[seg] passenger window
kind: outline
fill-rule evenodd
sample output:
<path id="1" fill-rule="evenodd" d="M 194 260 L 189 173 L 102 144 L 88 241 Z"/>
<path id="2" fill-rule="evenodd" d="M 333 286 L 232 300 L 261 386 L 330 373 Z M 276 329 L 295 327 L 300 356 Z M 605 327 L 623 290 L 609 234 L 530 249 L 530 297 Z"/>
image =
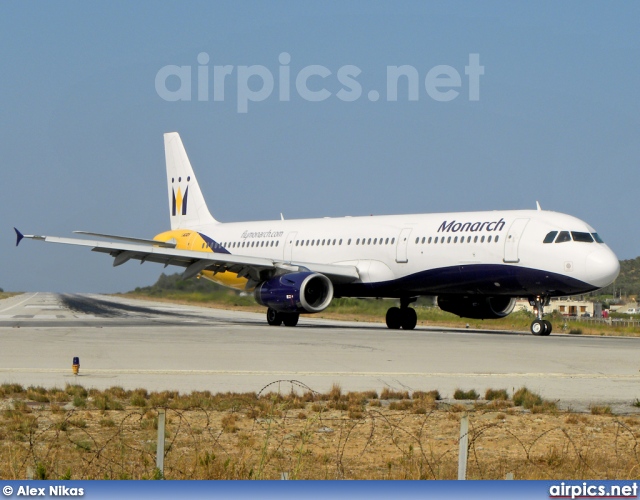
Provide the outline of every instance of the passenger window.
<path id="1" fill-rule="evenodd" d="M 477 243 L 478 239 L 478 238 L 477 234 L 474 238 L 474 243 Z"/>
<path id="2" fill-rule="evenodd" d="M 436 243 L 437 245 L 438 241 L 438 237 L 435 237 L 434 243 Z"/>
<path id="3" fill-rule="evenodd" d="M 385 244 L 388 244 L 389 242 L 389 238 L 387 238 L 386 237 Z"/>
<path id="4" fill-rule="evenodd" d="M 375 238 L 373 242 L 374 245 L 377 244 L 377 238 Z"/>
<path id="5" fill-rule="evenodd" d="M 492 236 L 490 235 L 489 235 L 487 241 L 489 244 L 492 240 Z"/>
<path id="6" fill-rule="evenodd" d="M 545 237 L 543 241 L 543 243 L 547 244 L 548 243 L 552 243 L 558 233 L 557 231 L 550 231 Z"/>
<path id="7" fill-rule="evenodd" d="M 577 242 L 586 242 L 591 243 L 594 241 L 590 233 L 584 232 L 577 232 L 573 231 L 571 232 L 573 240 Z"/>
<path id="8" fill-rule="evenodd" d="M 391 244 L 394 244 L 395 242 L 395 238 L 393 238 L 392 237 Z"/>
<path id="9" fill-rule="evenodd" d="M 359 245 L 360 240 L 359 237 L 356 241 L 356 245 Z"/>
<path id="10" fill-rule="evenodd" d="M 431 244 L 432 242 L 432 237 L 429 237 L 428 242 L 428 244 Z"/>
<path id="11" fill-rule="evenodd" d="M 604 243 L 604 242 L 598 234 L 599 233 L 591 233 L 594 239 L 597 243 Z"/>
<path id="12" fill-rule="evenodd" d="M 451 237 L 449 236 L 447 240 L 447 243 L 451 243 Z"/>
<path id="13" fill-rule="evenodd" d="M 276 245 L 274 246 L 278 247 L 279 245 L 279 241 L 276 241 Z"/>
<path id="14" fill-rule="evenodd" d="M 415 243 L 418 244 L 419 242 L 419 237 L 416 237 Z"/>
<path id="15" fill-rule="evenodd" d="M 496 234 L 494 242 L 495 241 L 497 244 L 499 237 L 499 235 L 498 237 Z"/>
<path id="16" fill-rule="evenodd" d="M 555 243 L 560 243 L 564 242 L 571 241 L 571 237 L 569 232 L 567 231 L 561 231 L 555 241 Z"/>
<path id="17" fill-rule="evenodd" d="M 369 238 L 367 244 L 370 245 L 371 243 L 371 238 Z"/>
<path id="18" fill-rule="evenodd" d="M 485 239 L 485 238 L 484 234 L 481 238 L 481 243 L 484 243 Z"/>
<path id="19" fill-rule="evenodd" d="M 467 243 L 470 243 L 471 241 L 471 236 L 468 236 L 467 241 Z"/>

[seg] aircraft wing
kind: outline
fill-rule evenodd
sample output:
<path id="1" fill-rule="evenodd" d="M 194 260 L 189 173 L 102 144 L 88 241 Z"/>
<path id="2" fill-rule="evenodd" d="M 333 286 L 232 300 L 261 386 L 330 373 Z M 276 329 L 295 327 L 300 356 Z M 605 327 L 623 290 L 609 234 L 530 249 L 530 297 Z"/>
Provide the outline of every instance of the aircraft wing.
<path id="1" fill-rule="evenodd" d="M 276 274 L 285 272 L 311 271 L 323 274 L 334 283 L 350 283 L 360 278 L 356 266 L 295 262 L 287 262 L 266 258 L 176 249 L 170 244 L 158 241 L 124 237 L 115 237 L 121 241 L 114 242 L 50 236 L 24 235 L 14 227 L 17 237 L 16 247 L 23 238 L 55 243 L 89 247 L 96 252 L 107 253 L 114 258 L 114 267 L 133 259 L 142 262 L 151 262 L 184 267 L 183 278 L 188 279 L 205 270 L 216 272 L 232 272 L 249 280 L 248 286 L 254 285 Z M 82 233 L 105 237 L 115 236 L 96 233 Z"/>

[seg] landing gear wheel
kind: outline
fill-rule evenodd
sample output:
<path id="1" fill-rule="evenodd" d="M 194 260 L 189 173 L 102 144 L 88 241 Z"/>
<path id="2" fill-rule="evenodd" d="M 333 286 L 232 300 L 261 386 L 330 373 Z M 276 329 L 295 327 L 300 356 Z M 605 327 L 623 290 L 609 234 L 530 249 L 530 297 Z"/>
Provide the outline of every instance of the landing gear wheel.
<path id="1" fill-rule="evenodd" d="M 549 296 L 536 296 L 528 298 L 530 305 L 534 307 L 534 312 L 537 318 L 532 323 L 530 328 L 533 335 L 540 336 L 547 336 L 551 334 L 552 330 L 552 326 L 551 322 L 542 319 L 544 312 L 544 307 L 549 305 Z"/>
<path id="2" fill-rule="evenodd" d="M 281 325 L 283 321 L 282 314 L 271 308 L 268 308 L 266 316 L 267 316 L 267 321 L 269 325 L 274 326 L 279 326 Z"/>
<path id="3" fill-rule="evenodd" d="M 402 314 L 400 308 L 396 307 L 392 307 L 388 309 L 386 316 L 386 324 L 389 329 L 399 329 L 402 325 Z"/>
<path id="4" fill-rule="evenodd" d="M 402 315 L 401 325 L 403 330 L 412 330 L 416 327 L 417 323 L 417 314 L 414 308 L 408 307 L 404 309 L 401 309 Z"/>
<path id="5" fill-rule="evenodd" d="M 290 327 L 294 327 L 297 325 L 299 318 L 299 313 L 285 313 L 287 314 L 282 314 L 282 320 L 285 326 Z"/>
<path id="6" fill-rule="evenodd" d="M 532 322 L 531 327 L 531 333 L 534 335 L 538 336 L 542 336 L 546 334 L 547 328 L 544 321 L 536 319 Z"/>

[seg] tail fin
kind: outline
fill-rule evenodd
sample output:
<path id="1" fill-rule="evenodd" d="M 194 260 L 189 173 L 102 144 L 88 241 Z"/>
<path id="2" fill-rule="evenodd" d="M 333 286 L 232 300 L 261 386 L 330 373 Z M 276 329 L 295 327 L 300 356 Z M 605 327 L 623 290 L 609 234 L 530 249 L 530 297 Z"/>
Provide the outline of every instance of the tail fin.
<path id="1" fill-rule="evenodd" d="M 177 132 L 164 133 L 164 139 L 171 229 L 186 228 L 192 228 L 217 222 L 210 213 L 207 206 L 179 135 Z"/>

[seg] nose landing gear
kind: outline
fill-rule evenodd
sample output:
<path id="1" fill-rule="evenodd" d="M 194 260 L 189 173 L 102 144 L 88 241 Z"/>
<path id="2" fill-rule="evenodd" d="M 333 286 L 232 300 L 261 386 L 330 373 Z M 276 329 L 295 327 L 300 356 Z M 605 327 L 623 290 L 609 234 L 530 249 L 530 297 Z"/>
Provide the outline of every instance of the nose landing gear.
<path id="1" fill-rule="evenodd" d="M 547 336 L 551 334 L 552 330 L 552 324 L 547 320 L 542 319 L 544 308 L 544 306 L 549 305 L 549 297 L 536 296 L 535 298 L 529 300 L 530 305 L 534 306 L 534 310 L 536 313 L 537 318 L 532 323 L 530 329 L 532 334 L 538 336 Z"/>

